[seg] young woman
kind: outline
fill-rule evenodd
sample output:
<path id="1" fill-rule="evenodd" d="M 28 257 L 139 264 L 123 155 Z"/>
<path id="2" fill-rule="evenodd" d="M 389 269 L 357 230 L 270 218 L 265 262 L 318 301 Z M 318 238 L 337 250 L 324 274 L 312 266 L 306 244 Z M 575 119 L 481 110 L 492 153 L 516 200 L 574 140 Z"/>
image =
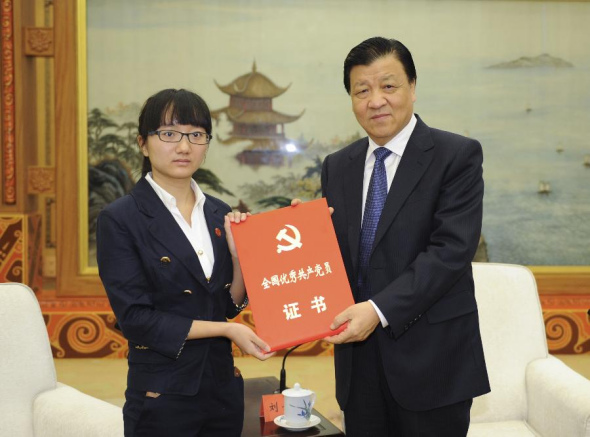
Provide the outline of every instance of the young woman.
<path id="1" fill-rule="evenodd" d="M 229 223 L 246 220 L 247 214 L 235 213 L 222 201 L 203 193 L 192 177 L 205 158 L 211 137 L 212 125 L 208 106 L 197 94 L 184 90 L 166 89 L 150 97 L 143 106 L 139 119 L 138 143 L 144 158 L 142 177 L 130 193 L 107 206 L 99 215 L 97 226 L 97 256 L 100 275 L 119 325 L 129 344 L 129 366 L 125 405 L 123 409 L 126 436 L 240 436 L 243 422 L 243 379 L 233 364 L 231 349 L 232 341 L 244 352 L 263 360 L 271 356 L 268 345 L 249 328 L 239 323 L 227 323 L 227 319 L 235 317 L 248 304 L 244 283 Z"/>

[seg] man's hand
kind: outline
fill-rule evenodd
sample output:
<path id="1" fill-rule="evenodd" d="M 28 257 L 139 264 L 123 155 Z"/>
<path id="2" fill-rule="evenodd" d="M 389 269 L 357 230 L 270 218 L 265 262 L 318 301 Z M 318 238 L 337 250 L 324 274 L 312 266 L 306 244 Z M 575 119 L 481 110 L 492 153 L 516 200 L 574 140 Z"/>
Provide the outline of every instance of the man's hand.
<path id="1" fill-rule="evenodd" d="M 380 322 L 379 316 L 370 302 L 362 302 L 351 306 L 336 316 L 330 328 L 334 330 L 343 324 L 349 322 L 344 331 L 337 335 L 324 338 L 325 341 L 334 344 L 357 342 L 365 340 L 375 329 Z"/>

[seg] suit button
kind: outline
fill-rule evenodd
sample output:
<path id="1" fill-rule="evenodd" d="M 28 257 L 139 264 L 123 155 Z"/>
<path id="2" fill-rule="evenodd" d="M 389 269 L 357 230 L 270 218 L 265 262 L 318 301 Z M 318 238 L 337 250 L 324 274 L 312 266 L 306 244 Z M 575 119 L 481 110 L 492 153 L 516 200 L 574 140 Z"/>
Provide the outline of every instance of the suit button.
<path id="1" fill-rule="evenodd" d="M 190 294 L 188 295 L 192 294 L 192 291 L 187 289 L 187 290 L 182 291 L 186 294 Z"/>
<path id="2" fill-rule="evenodd" d="M 200 257 L 201 256 L 203 255 L 203 250 L 198 250 L 197 253 Z"/>

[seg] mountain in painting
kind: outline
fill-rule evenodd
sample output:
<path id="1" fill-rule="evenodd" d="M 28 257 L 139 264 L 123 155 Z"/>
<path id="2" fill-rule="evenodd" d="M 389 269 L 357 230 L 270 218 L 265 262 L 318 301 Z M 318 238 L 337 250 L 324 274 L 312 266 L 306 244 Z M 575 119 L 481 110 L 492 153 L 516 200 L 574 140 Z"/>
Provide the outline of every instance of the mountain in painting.
<path id="1" fill-rule="evenodd" d="M 573 64 L 560 58 L 544 53 L 535 57 L 530 57 L 524 56 L 512 61 L 503 62 L 489 66 L 488 68 L 497 69 L 505 69 L 528 68 L 544 67 L 565 68 L 572 68 Z"/>

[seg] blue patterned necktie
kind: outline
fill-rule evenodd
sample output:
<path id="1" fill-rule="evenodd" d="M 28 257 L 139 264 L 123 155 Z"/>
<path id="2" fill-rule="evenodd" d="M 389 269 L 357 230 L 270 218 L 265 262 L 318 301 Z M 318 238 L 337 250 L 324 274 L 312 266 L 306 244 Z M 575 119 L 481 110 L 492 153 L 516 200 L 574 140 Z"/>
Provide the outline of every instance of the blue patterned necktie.
<path id="1" fill-rule="evenodd" d="M 388 149 L 384 147 L 379 147 L 373 152 L 376 158 L 370 181 L 365 204 L 364 213 L 360 237 L 359 252 L 359 271 L 358 280 L 359 292 L 357 300 L 359 302 L 368 300 L 371 296 L 371 289 L 368 277 L 367 278 L 370 257 L 377 227 L 387 195 L 388 188 L 386 171 L 384 161 L 392 152 Z"/>

